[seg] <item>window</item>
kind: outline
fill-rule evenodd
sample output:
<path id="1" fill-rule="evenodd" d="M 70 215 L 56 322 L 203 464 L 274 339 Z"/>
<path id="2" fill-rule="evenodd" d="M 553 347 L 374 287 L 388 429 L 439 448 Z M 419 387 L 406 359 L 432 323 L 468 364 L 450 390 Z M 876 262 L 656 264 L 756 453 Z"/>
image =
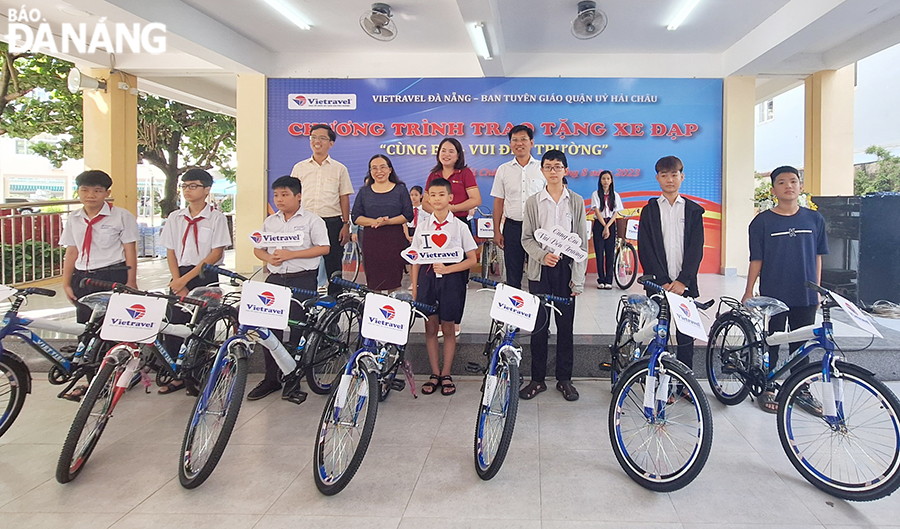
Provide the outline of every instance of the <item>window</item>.
<path id="1" fill-rule="evenodd" d="M 33 153 L 29 141 L 25 139 L 17 138 L 15 141 L 15 154 L 20 155 L 25 155 Z"/>
<path id="2" fill-rule="evenodd" d="M 758 115 L 757 122 L 761 124 L 761 123 L 765 123 L 774 119 L 774 101 L 770 98 L 757 106 L 758 110 Z"/>

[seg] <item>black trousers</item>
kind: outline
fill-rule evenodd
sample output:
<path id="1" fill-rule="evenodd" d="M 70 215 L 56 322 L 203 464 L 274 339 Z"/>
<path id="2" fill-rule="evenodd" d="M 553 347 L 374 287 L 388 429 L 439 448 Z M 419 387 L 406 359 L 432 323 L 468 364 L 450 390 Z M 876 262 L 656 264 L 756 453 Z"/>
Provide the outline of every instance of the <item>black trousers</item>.
<path id="1" fill-rule="evenodd" d="M 615 254 L 616 238 L 616 224 L 614 221 L 609 227 L 610 236 L 606 239 L 602 238 L 603 228 L 599 221 L 595 220 L 592 223 L 592 236 L 598 276 L 598 284 L 613 284 L 613 270 Z"/>
<path id="2" fill-rule="evenodd" d="M 571 258 L 563 257 L 555 267 L 541 266 L 541 281 L 529 281 L 530 292 L 534 294 L 551 294 L 571 300 L 569 305 L 556 304 L 561 313 L 555 316 L 557 331 L 556 364 L 555 376 L 558 381 L 566 381 L 571 379 L 573 368 L 573 328 L 575 309 L 575 297 L 571 297 L 570 283 L 571 279 Z M 531 365 L 532 381 L 545 382 L 547 370 L 549 327 L 549 310 L 540 310 L 536 323 L 535 329 L 541 329 L 531 334 Z"/>
<path id="3" fill-rule="evenodd" d="M 771 317 L 769 321 L 769 331 L 785 331 L 786 322 L 790 324 L 790 329 L 795 330 L 814 323 L 818 306 L 812 306 L 808 307 L 790 307 L 789 311 Z M 776 345 L 769 348 L 769 361 L 770 369 L 778 365 L 779 352 L 780 346 Z M 803 368 L 808 364 L 810 358 L 806 357 L 799 362 L 798 365 L 791 369 L 791 373 Z M 794 342 L 789 344 L 789 348 L 790 354 L 794 352 L 805 342 Z"/>
<path id="4" fill-rule="evenodd" d="M 506 284 L 520 289 L 522 280 L 526 257 L 526 253 L 521 243 L 522 233 L 522 221 L 518 221 L 506 219 L 504 223 L 503 231 L 504 243 L 504 258 L 506 273 Z"/>
<path id="5" fill-rule="evenodd" d="M 190 323 L 191 315 L 180 307 L 170 302 L 167 307 L 167 322 L 175 324 Z M 199 275 L 188 282 L 186 287 L 188 291 L 201 286 L 205 286 L 217 282 L 218 278 L 215 274 L 210 274 L 204 277 Z M 165 346 L 169 354 L 175 357 L 183 344 L 184 339 L 176 336 L 164 335 L 164 340 Z M 195 266 L 179 266 L 178 268 L 180 277 L 192 270 Z"/>
<path id="6" fill-rule="evenodd" d="M 318 269 L 290 274 L 271 274 L 265 279 L 267 283 L 314 291 L 317 289 L 317 283 Z M 265 364 L 265 381 L 279 383 L 280 368 L 268 350 L 263 348 Z M 297 320 L 303 315 L 303 309 L 298 303 L 292 302 L 288 319 Z M 287 343 L 283 344 L 292 355 L 300 337 L 292 335 Z M 283 338 L 284 334 L 283 330 L 271 329 L 278 339 L 284 343 Z M 309 296 L 300 296 L 295 294 L 293 298 L 301 301 L 307 299 Z"/>
<path id="7" fill-rule="evenodd" d="M 83 271 L 76 269 L 73 274 L 71 282 L 71 286 L 76 297 L 79 298 L 91 293 L 105 291 L 109 289 L 94 287 L 89 287 L 83 288 L 80 284 L 82 280 L 86 278 L 121 283 L 126 283 L 128 279 L 128 272 L 129 268 L 123 262 L 112 265 L 90 271 Z M 76 319 L 78 323 L 85 323 L 89 321 L 91 316 L 92 310 L 88 307 L 82 304 L 76 302 Z"/>
<path id="8" fill-rule="evenodd" d="M 341 216 L 324 218 L 330 243 L 330 252 L 323 257 L 325 266 L 326 274 L 328 278 L 328 293 L 335 296 L 341 292 L 341 288 L 331 283 L 331 277 L 333 273 L 342 269 L 343 246 L 340 241 L 340 233 L 344 225 Z"/>

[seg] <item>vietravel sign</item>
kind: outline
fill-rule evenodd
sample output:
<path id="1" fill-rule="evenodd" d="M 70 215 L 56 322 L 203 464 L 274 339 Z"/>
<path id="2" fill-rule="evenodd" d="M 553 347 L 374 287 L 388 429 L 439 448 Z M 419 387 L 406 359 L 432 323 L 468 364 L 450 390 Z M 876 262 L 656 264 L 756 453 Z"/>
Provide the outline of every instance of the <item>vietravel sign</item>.
<path id="1" fill-rule="evenodd" d="M 626 209 L 641 207 L 660 193 L 653 164 L 662 156 L 675 155 L 684 160 L 686 177 L 681 193 L 703 205 L 706 245 L 701 272 L 718 272 L 721 223 L 722 163 L 722 79 L 452 78 L 422 79 L 268 79 L 268 182 L 289 173 L 295 163 L 312 155 L 308 138 L 312 124 L 329 123 L 339 136 L 330 154 L 348 167 L 355 190 L 362 186 L 371 155 L 388 154 L 399 177 L 409 186 L 423 185 L 435 161 L 437 145 L 444 136 L 457 137 L 464 147 L 467 165 L 474 171 L 485 206 L 491 207 L 490 191 L 497 166 L 512 159 L 506 134 L 513 125 L 527 122 L 535 131 L 535 147 L 531 153 L 539 159 L 546 150 L 557 148 L 567 153 L 569 187 L 588 201 L 597 188 L 600 170 L 611 169 Z"/>

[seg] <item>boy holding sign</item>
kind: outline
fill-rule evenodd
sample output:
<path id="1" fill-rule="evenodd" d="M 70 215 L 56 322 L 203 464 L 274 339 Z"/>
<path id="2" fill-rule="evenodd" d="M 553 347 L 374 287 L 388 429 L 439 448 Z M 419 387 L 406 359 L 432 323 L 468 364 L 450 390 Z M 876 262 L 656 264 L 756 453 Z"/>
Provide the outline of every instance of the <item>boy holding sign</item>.
<path id="1" fill-rule="evenodd" d="M 557 306 L 560 312 L 556 315 L 557 335 L 556 368 L 557 388 L 567 401 L 576 401 L 580 396 L 571 381 L 573 365 L 573 328 L 576 296 L 583 292 L 587 261 L 586 217 L 583 198 L 566 187 L 563 182 L 567 167 L 567 158 L 561 150 L 546 151 L 541 161 L 541 171 L 547 182 L 544 190 L 526 199 L 522 235 L 522 245 L 528 256 L 526 272 L 529 283 L 529 291 L 533 294 L 550 294 L 571 299 L 569 305 Z M 540 315 L 534 329 L 541 329 L 531 334 L 532 379 L 520 392 L 520 398 L 530 399 L 547 389 L 545 381 L 547 366 L 549 323 L 549 314 L 545 322 Z"/>
<path id="2" fill-rule="evenodd" d="M 421 220 L 416 227 L 412 243 L 412 250 L 421 254 L 445 248 L 447 253 L 461 249 L 466 258 L 453 264 L 413 264 L 411 275 L 413 288 L 413 297 L 419 302 L 431 305 L 438 304 L 438 313 L 426 319 L 426 343 L 432 374 L 429 381 L 422 385 L 422 394 L 433 394 L 440 385 L 442 395 L 448 396 L 454 394 L 456 389 L 451 376 L 451 367 L 456 347 L 455 325 L 461 322 L 464 308 L 469 269 L 477 263 L 476 254 L 477 247 L 469 227 L 465 222 L 450 213 L 450 204 L 453 198 L 451 183 L 443 178 L 435 178 L 428 183 L 427 194 L 432 213 Z M 440 366 L 438 335 L 439 327 L 443 332 L 443 367 Z"/>
<path id="3" fill-rule="evenodd" d="M 263 222 L 262 232 L 251 236 L 255 246 L 254 255 L 265 263 L 268 272 L 267 283 L 315 291 L 317 287 L 317 277 L 320 258 L 330 252 L 330 242 L 326 225 L 322 218 L 301 207 L 301 181 L 290 176 L 281 176 L 272 183 L 274 203 L 278 211 Z M 280 369 L 269 351 L 264 348 L 265 366 L 265 377 L 247 396 L 248 400 L 260 399 L 280 389 L 279 375 Z M 299 404 L 305 399 L 306 393 L 299 390 L 299 386 L 288 384 L 282 398 Z M 290 319 L 299 319 L 302 309 L 296 303 L 291 303 Z M 273 330 L 278 338 L 282 340 L 282 332 Z M 288 351 L 293 351 L 294 347 L 286 344 Z"/>

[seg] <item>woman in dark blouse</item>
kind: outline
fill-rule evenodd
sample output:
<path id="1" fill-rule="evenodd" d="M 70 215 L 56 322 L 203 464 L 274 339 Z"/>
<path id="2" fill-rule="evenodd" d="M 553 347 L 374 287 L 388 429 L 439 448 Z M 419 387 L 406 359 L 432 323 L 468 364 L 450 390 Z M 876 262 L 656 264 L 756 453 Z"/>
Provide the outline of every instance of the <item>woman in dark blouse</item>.
<path id="1" fill-rule="evenodd" d="M 354 223 L 365 228 L 362 247 L 367 285 L 370 289 L 391 291 L 400 288 L 405 264 L 400 254 L 408 245 L 402 226 L 413 219 L 413 207 L 406 187 L 398 178 L 388 157 L 378 153 L 370 159 L 364 187 L 359 190 L 352 209 L 351 216 Z"/>

